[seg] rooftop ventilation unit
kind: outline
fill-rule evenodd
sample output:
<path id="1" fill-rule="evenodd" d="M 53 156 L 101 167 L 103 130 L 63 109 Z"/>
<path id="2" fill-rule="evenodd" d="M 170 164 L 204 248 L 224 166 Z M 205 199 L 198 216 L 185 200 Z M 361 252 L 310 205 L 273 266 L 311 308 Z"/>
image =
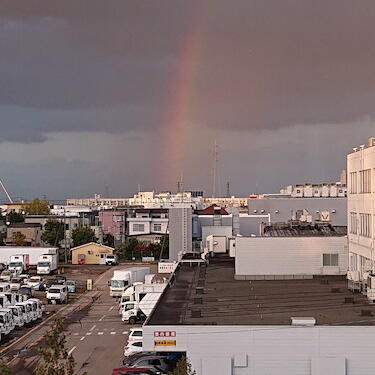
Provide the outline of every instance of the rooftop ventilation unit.
<path id="1" fill-rule="evenodd" d="M 316 319 L 312 317 L 291 317 L 291 325 L 294 326 L 300 326 L 311 327 L 315 326 L 316 322 Z"/>

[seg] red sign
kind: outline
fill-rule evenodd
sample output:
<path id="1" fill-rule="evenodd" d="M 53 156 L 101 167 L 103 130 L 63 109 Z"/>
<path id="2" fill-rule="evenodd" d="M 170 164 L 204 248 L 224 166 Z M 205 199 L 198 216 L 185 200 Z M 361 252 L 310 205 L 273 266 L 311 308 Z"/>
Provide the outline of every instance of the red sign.
<path id="1" fill-rule="evenodd" d="M 176 337 L 176 331 L 155 331 L 154 333 L 154 337 Z"/>

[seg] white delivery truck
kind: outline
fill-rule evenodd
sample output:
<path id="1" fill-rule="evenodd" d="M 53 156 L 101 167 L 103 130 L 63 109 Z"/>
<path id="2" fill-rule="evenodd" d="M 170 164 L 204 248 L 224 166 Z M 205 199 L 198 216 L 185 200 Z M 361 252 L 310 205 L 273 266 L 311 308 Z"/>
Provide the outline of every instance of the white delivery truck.
<path id="1" fill-rule="evenodd" d="M 47 254 L 58 254 L 58 248 L 54 247 L 28 247 L 6 246 L 0 246 L 0 263 L 4 263 L 8 265 L 11 256 L 15 255 L 24 254 L 29 254 L 29 266 L 36 266 L 40 255 Z"/>
<path id="2" fill-rule="evenodd" d="M 111 279 L 109 283 L 110 287 L 110 297 L 121 297 L 123 292 L 130 286 L 131 286 L 136 282 L 144 282 L 146 275 L 150 273 L 150 267 L 135 267 L 131 268 L 127 268 L 115 270 Z"/>
<path id="3" fill-rule="evenodd" d="M 15 272 L 18 275 L 29 270 L 30 265 L 29 258 L 30 260 L 29 254 L 17 254 L 15 255 L 11 255 L 10 258 L 8 270 Z"/>
<path id="4" fill-rule="evenodd" d="M 0 330 L 2 335 L 8 335 L 15 327 L 15 323 L 14 323 L 12 311 L 6 308 L 2 308 L 4 309 L 0 309 Z"/>
<path id="5" fill-rule="evenodd" d="M 55 254 L 43 254 L 39 256 L 37 264 L 37 274 L 47 274 L 47 275 L 57 270 L 58 266 L 58 255 L 57 253 Z"/>
<path id="6" fill-rule="evenodd" d="M 126 302 L 131 301 L 139 302 L 149 293 L 162 293 L 167 285 L 166 283 L 159 283 L 149 284 L 137 283 L 131 287 L 128 287 L 124 293 L 122 294 L 119 307 L 119 312 L 121 316 L 124 307 Z"/>
<path id="7" fill-rule="evenodd" d="M 158 301 L 162 293 L 147 293 L 144 297 L 140 302 L 132 301 L 127 302 L 124 304 L 124 308 L 122 312 L 122 321 L 126 323 L 133 324 L 140 323 L 146 320 L 146 319 L 150 314 L 154 308 Z"/>

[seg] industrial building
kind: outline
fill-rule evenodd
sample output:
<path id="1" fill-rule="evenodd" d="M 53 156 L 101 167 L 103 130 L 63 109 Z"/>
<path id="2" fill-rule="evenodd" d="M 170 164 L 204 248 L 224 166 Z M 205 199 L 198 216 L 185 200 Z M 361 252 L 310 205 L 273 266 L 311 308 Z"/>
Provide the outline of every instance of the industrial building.
<path id="1" fill-rule="evenodd" d="M 106 264 L 106 255 L 112 255 L 115 249 L 104 245 L 92 242 L 83 245 L 72 248 L 71 251 L 72 264 L 76 265 L 81 264 Z"/>
<path id="2" fill-rule="evenodd" d="M 361 294 L 353 294 L 347 290 L 345 277 L 339 276 L 322 276 L 309 279 L 279 280 L 235 280 L 235 264 L 233 259 L 221 255 L 211 258 L 209 264 L 202 263 L 195 267 L 186 263 L 180 263 L 158 303 L 143 327 L 143 351 L 185 352 L 197 375 L 327 375 L 372 375 L 375 367 L 375 359 L 373 355 L 373 343 L 375 336 L 375 305 L 369 305 L 366 297 Z M 165 341 L 160 345 L 160 335 L 164 335 Z"/>
<path id="3" fill-rule="evenodd" d="M 350 288 L 361 291 L 368 294 L 370 299 L 374 301 L 374 287 L 368 287 L 368 276 L 375 273 L 375 259 L 374 255 L 375 247 L 375 174 L 375 137 L 368 139 L 368 144 L 353 148 L 353 152 L 347 156 L 348 185 L 349 185 L 348 204 L 348 208 L 347 212 L 348 218 L 349 260 L 349 271 L 348 276 Z"/>
<path id="4" fill-rule="evenodd" d="M 253 237 L 235 236 L 235 279 L 256 280 L 311 278 L 315 275 L 346 275 L 348 267 L 347 228 L 328 225 L 308 225 L 297 222 L 277 225 L 266 225 L 263 229 L 262 236 Z"/>

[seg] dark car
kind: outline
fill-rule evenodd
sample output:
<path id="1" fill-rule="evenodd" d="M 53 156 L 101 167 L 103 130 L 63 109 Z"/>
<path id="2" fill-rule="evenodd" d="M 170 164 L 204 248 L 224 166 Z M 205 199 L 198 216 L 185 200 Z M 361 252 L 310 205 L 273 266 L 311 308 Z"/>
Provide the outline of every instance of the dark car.
<path id="1" fill-rule="evenodd" d="M 26 295 L 28 299 L 29 298 L 33 297 L 33 292 L 31 288 L 27 286 L 23 285 L 22 285 L 17 292 L 19 294 Z"/>
<path id="2" fill-rule="evenodd" d="M 57 284 L 65 284 L 66 282 L 66 277 L 61 275 L 59 275 L 55 276 L 56 285 Z"/>
<path id="3" fill-rule="evenodd" d="M 57 285 L 58 283 L 56 279 L 49 279 L 45 280 L 43 287 L 44 287 L 44 290 L 48 290 L 52 285 Z"/>
<path id="4" fill-rule="evenodd" d="M 131 368 L 126 367 L 122 368 L 113 369 L 112 375 L 165 375 L 166 373 L 154 368 L 140 368 L 142 367 L 136 368 Z"/>

